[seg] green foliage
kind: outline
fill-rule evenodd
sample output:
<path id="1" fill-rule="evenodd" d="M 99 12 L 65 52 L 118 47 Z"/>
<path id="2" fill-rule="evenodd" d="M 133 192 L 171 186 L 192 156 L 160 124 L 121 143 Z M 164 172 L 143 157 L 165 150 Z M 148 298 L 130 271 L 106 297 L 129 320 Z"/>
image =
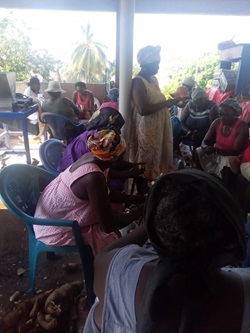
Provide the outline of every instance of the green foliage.
<path id="1" fill-rule="evenodd" d="M 140 68 L 139 64 L 133 64 L 132 71 L 132 77 L 136 76 L 140 71 L 141 68 Z"/>
<path id="2" fill-rule="evenodd" d="M 15 29 L 14 22 L 5 18 L 0 23 L 0 70 L 8 72 L 15 72 L 17 80 L 24 80 L 27 76 L 30 70 L 31 62 L 30 53 L 31 55 L 31 43 L 29 39 L 25 36 L 19 30 Z"/>
<path id="3" fill-rule="evenodd" d="M 45 81 L 49 81 L 51 78 L 51 72 L 55 72 L 61 64 L 61 62 L 60 61 L 56 61 L 53 56 L 49 54 L 48 50 L 44 49 L 42 50 L 36 51 L 35 50 L 31 56 L 31 60 L 32 66 L 31 64 L 32 71 L 35 75 L 40 74 L 44 80 Z"/>
<path id="4" fill-rule="evenodd" d="M 206 53 L 197 60 L 193 60 L 186 62 L 183 61 L 183 67 L 177 67 L 169 69 L 168 71 L 171 71 L 172 75 L 171 76 L 170 83 L 162 88 L 162 91 L 167 98 L 169 98 L 170 94 L 176 90 L 181 85 L 184 78 L 190 76 L 194 77 L 197 83 L 197 87 L 202 87 L 200 88 L 206 89 L 210 87 L 212 83 L 212 80 L 215 69 L 219 66 L 219 53 Z"/>
<path id="5" fill-rule="evenodd" d="M 116 62 L 115 61 L 111 62 L 112 61 L 107 61 L 106 76 L 106 81 L 110 81 L 111 77 L 115 75 L 116 66 Z"/>
<path id="6" fill-rule="evenodd" d="M 32 45 L 29 37 L 26 36 L 25 31 L 26 28 L 22 22 L 18 24 L 10 19 L 6 18 L 0 21 L 0 71 L 7 72 L 16 72 L 16 81 L 21 81 L 26 80 L 33 75 L 39 74 L 44 80 L 49 80 L 51 72 L 55 71 L 56 60 L 49 54 L 47 50 L 32 50 Z"/>
<path id="7" fill-rule="evenodd" d="M 82 81 L 89 82 L 98 82 L 103 81 L 105 75 L 105 71 L 107 66 L 107 60 L 106 55 L 102 49 L 107 47 L 93 40 L 94 35 L 91 32 L 89 22 L 85 27 L 81 27 L 82 31 L 82 39 L 80 43 L 76 46 L 72 53 L 71 58 L 71 62 L 67 67 L 65 73 L 66 78 L 68 82 Z"/>

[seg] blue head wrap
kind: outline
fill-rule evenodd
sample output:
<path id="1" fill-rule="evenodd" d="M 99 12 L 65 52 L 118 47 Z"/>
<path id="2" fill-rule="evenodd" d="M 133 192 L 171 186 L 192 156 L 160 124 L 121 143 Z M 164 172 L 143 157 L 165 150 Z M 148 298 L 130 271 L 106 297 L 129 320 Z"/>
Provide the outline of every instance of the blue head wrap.
<path id="1" fill-rule="evenodd" d="M 112 88 L 108 93 L 108 97 L 110 101 L 118 102 L 119 96 L 119 89 L 117 88 Z"/>

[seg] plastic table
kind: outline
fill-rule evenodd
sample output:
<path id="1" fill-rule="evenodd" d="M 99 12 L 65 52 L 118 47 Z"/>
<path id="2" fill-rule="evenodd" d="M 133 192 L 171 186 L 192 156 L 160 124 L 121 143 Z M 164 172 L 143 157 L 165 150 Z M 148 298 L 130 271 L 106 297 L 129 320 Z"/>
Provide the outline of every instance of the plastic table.
<path id="1" fill-rule="evenodd" d="M 22 132 L 21 133 L 23 137 L 26 156 L 27 164 L 31 164 L 31 160 L 29 143 L 28 132 L 27 121 L 27 117 L 34 113 L 38 111 L 38 105 L 36 104 L 30 107 L 26 110 L 21 110 L 16 112 L 10 111 L 6 111 L 0 110 L 0 122 L 3 123 L 3 126 L 4 132 L 0 135 L 8 138 L 9 133 L 8 129 L 8 125 L 4 123 L 4 120 L 8 119 L 19 120 L 21 121 L 21 128 Z M 13 132 L 10 133 L 13 134 Z"/>

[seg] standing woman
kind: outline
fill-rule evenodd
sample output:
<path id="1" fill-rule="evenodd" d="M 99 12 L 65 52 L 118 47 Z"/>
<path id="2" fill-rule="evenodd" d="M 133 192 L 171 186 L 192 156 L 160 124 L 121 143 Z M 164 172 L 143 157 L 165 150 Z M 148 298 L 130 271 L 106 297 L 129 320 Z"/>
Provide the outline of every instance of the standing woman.
<path id="1" fill-rule="evenodd" d="M 161 46 L 146 46 L 139 51 L 137 55 L 137 59 L 141 69 L 139 73 L 132 79 L 132 107 L 131 124 L 130 147 L 129 157 L 132 163 L 136 163 L 145 162 L 145 177 L 149 180 L 153 180 L 162 173 L 167 171 L 172 168 L 173 156 L 173 142 L 171 122 L 169 108 L 175 104 L 182 101 L 179 97 L 171 100 L 166 100 L 165 96 L 161 93 L 157 79 L 154 75 L 158 72 L 160 60 L 160 54 Z"/>
<path id="2" fill-rule="evenodd" d="M 242 109 L 236 100 L 232 99 L 227 99 L 220 104 L 219 109 L 219 114 L 220 118 L 216 119 L 211 125 L 200 147 L 196 149 L 196 157 L 197 167 L 207 172 L 214 173 L 221 177 L 221 172 L 224 166 L 230 167 L 229 161 L 231 156 L 237 156 L 242 153 L 246 146 L 247 145 L 249 136 L 248 123 L 245 122 L 239 119 Z"/>

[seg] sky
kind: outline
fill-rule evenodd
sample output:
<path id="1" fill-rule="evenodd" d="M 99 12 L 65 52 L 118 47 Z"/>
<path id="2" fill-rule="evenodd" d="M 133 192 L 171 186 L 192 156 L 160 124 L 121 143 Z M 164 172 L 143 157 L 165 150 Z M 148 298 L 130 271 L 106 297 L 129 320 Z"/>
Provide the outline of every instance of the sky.
<path id="1" fill-rule="evenodd" d="M 136 63 L 136 55 L 140 48 L 149 45 L 162 45 L 160 70 L 165 68 L 167 64 L 173 63 L 179 58 L 193 58 L 198 60 L 201 55 L 207 52 L 216 52 L 218 43 L 223 41 L 232 39 L 237 43 L 250 43 L 250 35 L 247 28 L 249 25 L 249 16 L 239 16 L 179 15 L 152 14 L 135 14 L 134 29 L 134 63 Z M 34 48 L 47 48 L 55 58 L 64 61 L 68 60 L 72 49 L 81 38 L 81 33 L 80 26 L 85 26 L 88 22 L 94 35 L 94 41 L 98 42 L 106 46 L 104 50 L 109 60 L 114 62 L 115 58 L 116 31 L 115 13 L 82 12 L 21 10 L 11 10 L 1 9 L 0 14 L 0 18 L 7 17 L 12 17 L 24 21 L 29 28 L 28 32 Z"/>

